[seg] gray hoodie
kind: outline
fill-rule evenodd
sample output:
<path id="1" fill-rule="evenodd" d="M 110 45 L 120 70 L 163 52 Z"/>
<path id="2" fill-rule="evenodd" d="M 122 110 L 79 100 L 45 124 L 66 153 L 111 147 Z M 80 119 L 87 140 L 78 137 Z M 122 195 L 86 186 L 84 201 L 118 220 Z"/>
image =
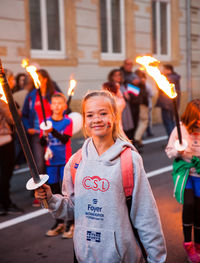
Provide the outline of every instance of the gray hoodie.
<path id="1" fill-rule="evenodd" d="M 163 263 L 166 259 L 166 248 L 157 207 L 147 178 L 143 167 L 143 163 L 139 154 L 135 152 L 132 145 L 119 139 L 105 152 L 99 156 L 90 137 L 85 142 L 82 149 L 82 160 L 77 170 L 74 188 L 70 172 L 70 164 L 73 156 L 66 165 L 63 183 L 63 192 L 64 198 L 58 195 L 53 195 L 49 202 L 49 207 L 55 217 L 60 218 L 70 219 L 75 215 L 74 248 L 79 263 L 142 263 L 144 260 L 139 246 L 133 233 L 128 213 L 122 181 L 120 162 L 120 154 L 126 146 L 133 148 L 132 155 L 134 170 L 134 187 L 132 195 L 132 205 L 130 215 L 131 220 L 133 224 L 138 231 L 140 238 L 147 252 L 149 263 Z"/>

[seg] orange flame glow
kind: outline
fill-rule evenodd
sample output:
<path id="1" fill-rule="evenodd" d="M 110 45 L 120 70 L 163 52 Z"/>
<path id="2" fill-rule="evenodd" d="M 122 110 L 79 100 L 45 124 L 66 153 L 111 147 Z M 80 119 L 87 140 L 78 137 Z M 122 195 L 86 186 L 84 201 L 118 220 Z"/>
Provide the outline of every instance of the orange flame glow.
<path id="1" fill-rule="evenodd" d="M 29 60 L 27 59 L 23 59 L 21 63 L 21 65 L 24 69 L 25 68 L 29 65 Z"/>
<path id="2" fill-rule="evenodd" d="M 75 79 L 71 78 L 69 82 L 68 96 L 73 96 L 74 95 L 74 91 L 77 84 L 77 81 Z"/>
<path id="3" fill-rule="evenodd" d="M 136 58 L 136 62 L 144 67 L 146 71 L 155 81 L 160 89 L 168 96 L 173 99 L 174 98 L 177 96 L 177 93 L 176 93 L 174 84 L 170 83 L 167 79 L 163 74 L 162 75 L 159 69 L 158 70 L 159 61 L 153 57 L 149 56 L 139 56 Z"/>
<path id="4" fill-rule="evenodd" d="M 8 103 L 5 95 L 2 87 L 2 85 L 0 82 L 0 99 L 4 101 L 6 103 Z"/>
<path id="5" fill-rule="evenodd" d="M 34 82 L 35 87 L 38 89 L 39 89 L 41 82 L 40 84 L 39 78 L 37 72 L 36 74 L 37 68 L 33 65 L 29 65 L 29 63 L 28 59 L 23 59 L 21 63 L 21 66 L 25 68 L 28 73 L 29 73 L 32 78 Z"/>

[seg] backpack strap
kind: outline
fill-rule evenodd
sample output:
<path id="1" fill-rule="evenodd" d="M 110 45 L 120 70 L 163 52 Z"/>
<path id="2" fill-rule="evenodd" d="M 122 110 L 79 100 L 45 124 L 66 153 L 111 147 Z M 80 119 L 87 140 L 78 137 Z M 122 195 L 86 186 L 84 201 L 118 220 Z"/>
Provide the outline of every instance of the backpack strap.
<path id="1" fill-rule="evenodd" d="M 72 159 L 71 166 L 70 168 L 73 185 L 75 182 L 75 177 L 77 169 L 82 159 L 82 149 L 79 149 L 74 155 Z"/>
<path id="2" fill-rule="evenodd" d="M 129 147 L 128 147 L 124 149 L 124 150 L 120 155 L 121 168 L 122 180 L 124 190 L 126 198 L 130 196 L 132 196 L 132 192 L 134 187 L 134 170 L 133 165 L 131 148 Z"/>

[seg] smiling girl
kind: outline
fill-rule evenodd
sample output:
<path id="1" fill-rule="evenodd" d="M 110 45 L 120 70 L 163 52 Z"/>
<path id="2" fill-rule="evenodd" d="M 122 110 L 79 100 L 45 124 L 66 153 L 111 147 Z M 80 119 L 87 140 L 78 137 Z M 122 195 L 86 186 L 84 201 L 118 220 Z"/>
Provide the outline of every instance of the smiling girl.
<path id="1" fill-rule="evenodd" d="M 48 202 L 50 210 L 55 217 L 68 219 L 74 216 L 75 220 L 74 241 L 75 254 L 78 262 L 89 263 L 137 263 L 145 262 L 139 245 L 133 231 L 132 225 L 136 228 L 140 239 L 147 253 L 147 261 L 150 263 L 164 263 L 166 259 L 166 252 L 165 243 L 156 204 L 143 167 L 143 163 L 141 158 L 127 138 L 124 138 L 119 127 L 119 123 L 117 109 L 115 101 L 113 97 L 109 92 L 103 91 L 94 91 L 89 93 L 84 97 L 82 105 L 83 119 L 83 127 L 84 133 L 87 138 L 82 148 L 82 159 L 76 172 L 75 183 L 73 183 L 71 171 L 71 165 L 73 156 L 66 165 L 62 189 L 63 196 L 59 195 L 52 195 L 50 188 L 46 185 L 36 191 L 35 195 L 37 199 L 42 200 L 46 198 Z M 131 148 L 131 159 L 130 168 L 132 164 L 134 168 L 134 186 L 131 193 L 132 202 L 129 214 L 122 182 L 120 155 L 127 148 Z"/>

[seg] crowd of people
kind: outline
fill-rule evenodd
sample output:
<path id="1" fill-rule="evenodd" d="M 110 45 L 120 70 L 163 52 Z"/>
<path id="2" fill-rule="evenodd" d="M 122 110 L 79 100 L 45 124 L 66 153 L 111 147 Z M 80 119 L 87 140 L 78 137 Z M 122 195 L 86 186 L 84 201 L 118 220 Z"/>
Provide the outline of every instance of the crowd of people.
<path id="1" fill-rule="evenodd" d="M 143 163 L 140 154 L 143 150 L 142 140 L 146 136 L 153 136 L 152 125 L 152 99 L 155 95 L 155 88 L 149 83 L 145 72 L 140 69 L 133 70 L 133 61 L 127 58 L 121 67 L 109 71 L 106 82 L 102 83 L 102 90 L 92 91 L 86 94 L 82 100 L 83 132 L 86 138 L 81 150 L 72 156 L 71 142 L 73 121 L 66 114 L 67 106 L 66 97 L 44 69 L 38 69 L 41 93 L 47 120 L 51 121 L 53 127 L 42 132 L 40 124 L 44 121 L 38 90 L 34 88 L 33 82 L 29 75 L 21 73 L 14 77 L 11 71 L 6 70 L 7 79 L 27 134 L 34 157 L 40 174 L 48 173 L 49 177 L 48 183 L 36 190 L 33 199 L 33 205 L 39 205 L 42 200 L 47 199 L 49 209 L 55 218 L 55 225 L 46 232 L 46 236 L 55 236 L 61 233 L 63 238 L 71 238 L 74 234 L 74 262 L 95 262 L 117 262 L 166 262 L 166 247 L 157 207 L 143 167 Z M 160 107 L 162 120 L 169 140 L 166 150 L 168 157 L 175 159 L 173 165 L 173 174 L 175 190 L 180 198 L 180 191 L 177 185 L 182 170 L 181 199 L 183 206 L 183 227 L 184 241 L 183 246 L 190 261 L 196 263 L 200 262 L 200 163 L 199 137 L 200 133 L 200 101 L 197 99 L 190 102 L 181 118 L 181 129 L 183 137 L 188 143 L 188 148 L 177 150 L 175 142 L 178 137 L 175 126 L 172 100 L 162 91 L 158 89 L 158 97 L 155 106 Z M 23 152 L 20 145 L 8 107 L 4 102 L 0 100 L 0 157 L 2 161 L 0 169 L 0 215 L 23 212 L 10 198 L 9 187 L 14 167 L 17 168 L 24 160 Z M 177 94 L 177 105 L 180 106 L 180 77 L 174 70 L 172 65 L 167 64 L 163 66 L 163 73 L 170 82 L 174 84 Z M 192 239 L 192 228 L 194 228 L 194 243 Z"/>

